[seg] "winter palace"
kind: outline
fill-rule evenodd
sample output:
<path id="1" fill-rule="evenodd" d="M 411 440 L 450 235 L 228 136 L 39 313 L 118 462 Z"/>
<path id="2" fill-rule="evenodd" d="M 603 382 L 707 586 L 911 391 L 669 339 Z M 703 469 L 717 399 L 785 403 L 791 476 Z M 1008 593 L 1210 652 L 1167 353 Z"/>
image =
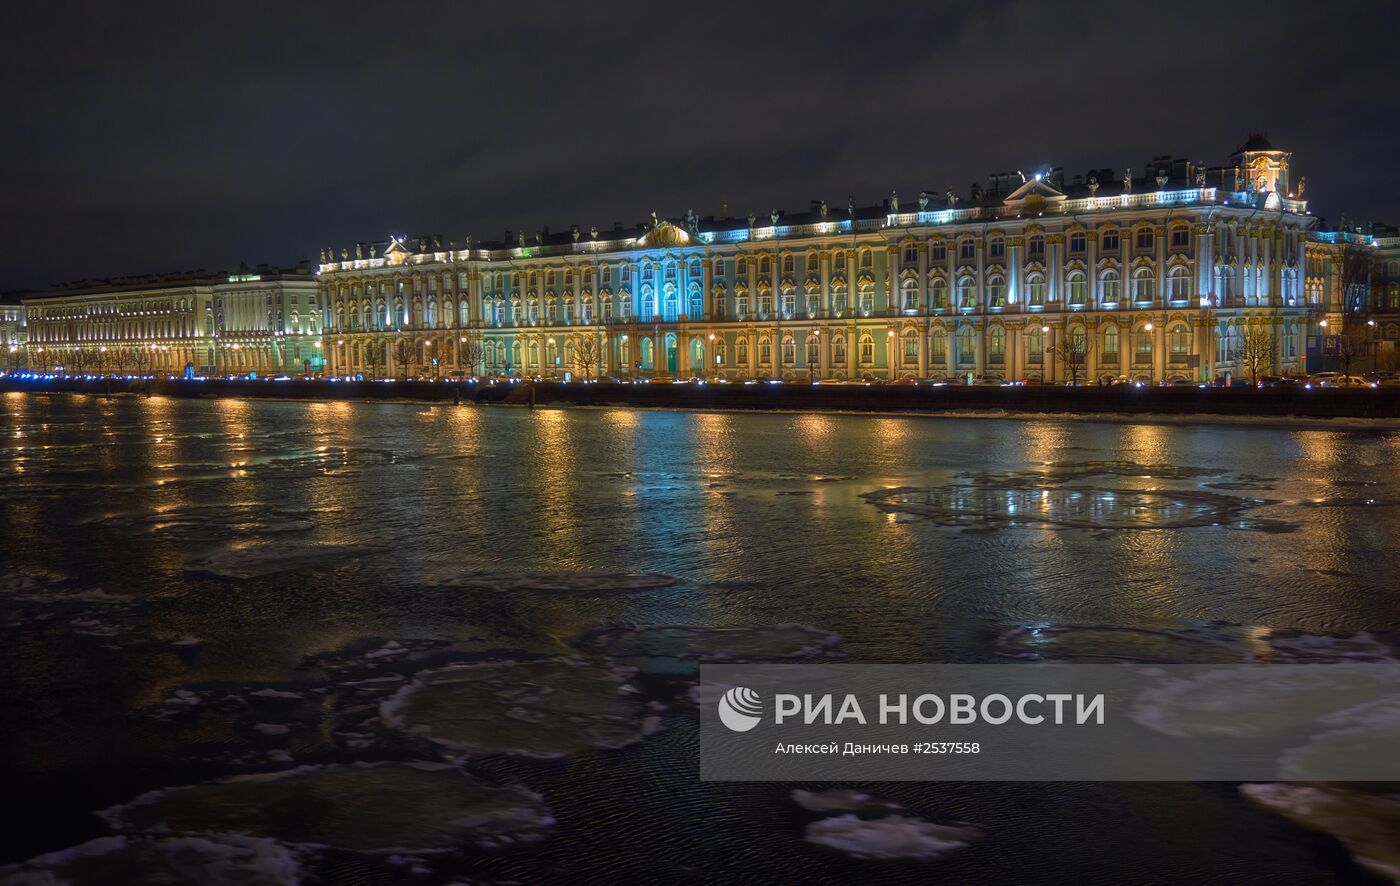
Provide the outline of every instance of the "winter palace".
<path id="1" fill-rule="evenodd" d="M 24 299 L 31 362 L 37 349 L 155 347 L 171 371 L 322 372 L 333 375 L 453 377 L 471 376 L 753 379 L 977 379 L 1204 381 L 1242 372 L 1241 355 L 1251 328 L 1268 332 L 1273 373 L 1316 369 L 1330 336 L 1361 322 L 1389 354 L 1400 335 L 1400 296 L 1393 283 L 1372 286 L 1374 270 L 1400 266 L 1400 240 L 1345 228 L 1324 232 L 1308 209 L 1305 181 L 1290 170 L 1291 155 L 1256 134 L 1220 166 L 1161 156 L 1136 169 L 1098 169 L 1068 178 L 1058 167 L 992 176 L 968 190 L 926 191 L 909 200 L 894 192 L 879 206 L 814 202 L 807 212 L 657 218 L 630 228 L 519 232 L 493 242 L 405 236 L 324 251 L 316 274 L 283 272 L 196 282 L 167 299 L 158 280 L 137 288 L 72 287 Z"/>

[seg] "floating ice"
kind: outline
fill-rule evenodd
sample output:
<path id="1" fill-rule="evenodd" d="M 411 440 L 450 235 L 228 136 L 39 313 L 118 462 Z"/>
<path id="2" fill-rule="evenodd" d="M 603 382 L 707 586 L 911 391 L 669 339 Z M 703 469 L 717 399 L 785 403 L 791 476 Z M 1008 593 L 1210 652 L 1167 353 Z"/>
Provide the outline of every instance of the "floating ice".
<path id="1" fill-rule="evenodd" d="M 436 763 L 373 763 L 303 767 L 271 774 L 237 776 L 217 782 L 150 792 L 127 804 L 100 812 L 116 830 L 205 834 L 235 831 L 288 843 L 378 854 L 400 852 L 444 852 L 468 846 L 495 847 L 543 840 L 555 821 L 540 796 L 520 786 L 494 786 L 469 777 L 451 765 Z"/>
<path id="2" fill-rule="evenodd" d="M 854 859 L 892 861 L 926 861 L 940 859 L 970 844 L 981 836 L 981 830 L 971 825 L 940 825 L 907 816 L 893 815 L 871 820 L 862 819 L 853 814 L 844 814 L 809 823 L 803 836 L 807 842 L 833 850 Z"/>
<path id="3" fill-rule="evenodd" d="M 507 572 L 474 571 L 461 574 L 439 582 L 439 586 L 488 591 L 530 591 L 553 592 L 605 591 L 627 591 L 648 590 L 669 587 L 678 583 L 678 578 L 658 573 L 631 573 L 594 570 L 577 571 Z"/>
<path id="4" fill-rule="evenodd" d="M 1215 623 L 1165 627 L 1042 624 L 1015 627 L 1001 634 L 996 641 L 997 655 L 1019 659 L 1094 662 L 1165 663 L 1202 664 L 1260 662 L 1279 663 L 1400 662 L 1400 639 L 1382 633 L 1362 632 L 1333 635 L 1316 635 L 1294 630 Z"/>
<path id="5" fill-rule="evenodd" d="M 905 811 L 901 805 L 893 801 L 852 789 L 834 788 L 815 792 L 798 789 L 791 792 L 791 798 L 794 803 L 806 811 L 821 814 L 838 813 L 849 813 L 859 815 L 874 815 L 884 813 L 896 813 Z"/>
<path id="6" fill-rule="evenodd" d="M 602 628 L 582 635 L 573 642 L 576 646 L 591 653 L 615 657 L 665 657 L 707 662 L 754 661 L 837 657 L 840 635 L 807 625 L 784 623 L 770 626 L 713 627 L 681 625 L 650 625 Z"/>
<path id="7" fill-rule="evenodd" d="M 424 737 L 450 750 L 478 754 L 502 753 L 537 758 L 558 758 L 590 750 L 619 748 L 639 741 L 658 727 L 656 714 L 626 683 L 636 672 L 621 668 L 589 665 L 572 658 L 531 661 L 494 661 L 465 664 L 422 672 L 380 705 L 381 716 L 388 726 Z"/>
<path id="8" fill-rule="evenodd" d="M 204 837 L 191 836 L 152 838 L 118 836 L 98 838 L 75 847 L 43 855 L 18 865 L 0 866 L 0 886 L 53 886 L 63 883 L 198 883 L 204 886 L 245 886 L 249 884 L 299 884 L 301 869 L 293 850 L 272 840 L 233 834 L 221 834 Z"/>
<path id="9" fill-rule="evenodd" d="M 995 529 L 1020 525 L 1041 525 L 1104 530 L 1178 529 L 1236 523 L 1244 519 L 1245 513 L 1263 502 L 1200 491 L 1119 489 L 1078 486 L 1034 485 L 1020 481 L 981 481 L 930 487 L 895 487 L 866 493 L 862 496 L 885 513 L 915 515 L 940 525 L 987 529 Z"/>
<path id="10" fill-rule="evenodd" d="M 309 568 L 331 565 L 380 551 L 378 546 L 350 544 L 285 544 L 275 543 L 250 546 L 214 554 L 189 562 L 186 566 L 187 571 L 235 579 L 246 579 Z"/>
<path id="11" fill-rule="evenodd" d="M 1240 785 L 1241 792 L 1259 806 L 1281 814 L 1302 827 L 1330 834 L 1343 843 L 1361 866 L 1400 884 L 1400 793 L 1380 788 L 1318 784 L 1314 785 L 1277 783 Z"/>

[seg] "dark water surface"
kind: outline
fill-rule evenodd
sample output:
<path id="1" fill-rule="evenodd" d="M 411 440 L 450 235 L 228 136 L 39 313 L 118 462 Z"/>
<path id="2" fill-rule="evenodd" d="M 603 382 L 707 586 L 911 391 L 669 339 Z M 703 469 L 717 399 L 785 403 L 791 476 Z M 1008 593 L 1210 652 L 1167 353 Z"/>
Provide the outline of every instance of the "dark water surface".
<path id="1" fill-rule="evenodd" d="M 589 697 L 571 676 L 608 678 L 593 632 L 604 626 L 673 625 L 740 628 L 705 640 L 731 659 L 784 660 L 797 624 L 826 639 L 798 655 L 856 662 L 991 661 L 1019 657 L 1179 660 L 1202 631 L 1267 650 L 1269 629 L 1325 638 L 1400 629 L 1395 541 L 1400 535 L 1400 432 L 784 414 L 738 414 L 5 395 L 0 402 L 0 674 L 0 773 L 15 820 L 0 832 L 0 866 L 114 833 L 95 813 L 153 790 L 305 765 L 454 759 L 484 785 L 519 784 L 538 794 L 556 821 L 514 842 L 439 855 L 378 829 L 435 808 L 373 767 L 363 787 L 289 788 L 281 780 L 255 784 L 258 827 L 209 820 L 220 801 L 183 794 L 127 830 L 244 831 L 293 843 L 331 842 L 291 831 L 320 802 L 354 809 L 335 849 L 297 854 L 304 877 L 339 882 L 747 880 L 847 882 L 866 875 L 894 882 L 1372 882 L 1340 842 L 1250 804 L 1233 785 L 867 785 L 925 820 L 978 824 L 983 838 L 941 860 L 916 864 L 852 860 L 803 841 L 804 814 L 783 785 L 699 783 L 695 711 L 686 694 L 695 656 L 622 657 L 644 672 L 616 680 L 656 719 L 646 737 L 615 749 L 567 748 L 562 759 L 538 759 L 550 737 L 518 718 L 493 733 L 496 752 L 459 754 L 387 726 L 378 707 L 417 672 L 464 660 L 504 661 L 496 690 L 546 681 Z M 453 583 L 463 572 L 650 571 L 679 579 L 666 588 L 531 590 L 503 576 Z M 244 548 L 277 551 L 277 558 L 248 559 Z M 405 853 L 367 852 L 388 839 Z M 541 671 L 532 659 L 565 656 Z"/>

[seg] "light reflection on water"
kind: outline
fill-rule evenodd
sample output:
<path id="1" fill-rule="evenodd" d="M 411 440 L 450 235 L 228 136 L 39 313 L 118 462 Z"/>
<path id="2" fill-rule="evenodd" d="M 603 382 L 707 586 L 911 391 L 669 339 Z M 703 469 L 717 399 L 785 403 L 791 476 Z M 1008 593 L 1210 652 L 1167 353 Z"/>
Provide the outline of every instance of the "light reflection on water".
<path id="1" fill-rule="evenodd" d="M 996 630 L 1021 624 L 1159 625 L 1211 620 L 1328 632 L 1400 626 L 1400 603 L 1386 570 L 1400 526 L 1400 507 L 1304 507 L 1300 502 L 1364 495 L 1379 500 L 1399 498 L 1400 434 L 868 416 L 439 407 L 421 405 L 5 396 L 0 418 L 0 554 L 7 570 L 52 570 L 146 601 L 139 629 L 149 644 L 107 651 L 38 632 L 14 632 L 0 659 L 28 682 L 5 689 L 11 709 L 44 698 L 104 698 L 103 703 L 57 710 L 46 725 L 13 718 L 0 736 L 25 771 L 62 771 L 112 750 L 146 768 L 160 742 L 130 710 L 191 682 L 304 680 L 303 661 L 365 637 L 443 638 L 491 649 L 560 652 L 573 635 L 610 623 L 733 625 L 810 624 L 839 634 L 851 661 L 987 661 Z M 1262 532 L 1240 525 L 1122 531 L 1108 525 L 1138 490 L 1213 494 L 1203 484 L 1242 477 L 1261 486 L 1221 494 L 1268 500 L 1248 512 L 1297 526 L 1294 532 Z M 624 594 L 528 595 L 446 593 L 433 583 L 460 571 L 602 569 L 673 574 L 684 580 L 677 588 Z M 232 583 L 187 574 L 185 561 L 226 547 L 288 540 L 382 545 L 381 552 L 336 565 Z M 950 526 L 877 507 L 863 496 L 886 487 L 938 488 L 970 484 L 955 500 L 1008 526 Z M 1212 470 L 1200 476 L 1085 475 L 1050 484 L 1033 478 L 1046 465 L 1119 461 Z M 158 510 L 164 518 L 195 514 L 185 537 L 140 534 L 94 515 Z M 686 753 L 663 738 L 648 742 L 668 763 L 640 754 L 633 764 L 650 780 L 683 779 Z M 1024 519 L 1061 499 L 1092 526 L 1067 529 Z M 1176 878 L 1188 876 L 1199 855 L 1156 846 Z M 978 472 L 1011 472 L 1023 488 L 978 488 Z M 289 536 L 260 535 L 259 516 L 270 526 L 296 519 L 312 525 Z M 962 798 L 966 818 L 989 817 L 984 788 Z M 990 862 L 966 876 L 1015 881 L 1015 873 Z M 197 654 L 176 655 L 167 642 L 183 635 L 201 639 Z M 243 528 L 238 539 L 225 512 L 236 508 Z M 65 733 L 63 754 L 51 747 L 54 730 Z M 1030 842 L 1057 843 L 1053 827 Z M 661 828 L 665 813 L 642 802 Z M 1151 526 L 1150 508 L 1130 517 Z M 1075 794 L 1066 804 L 1099 803 Z"/>

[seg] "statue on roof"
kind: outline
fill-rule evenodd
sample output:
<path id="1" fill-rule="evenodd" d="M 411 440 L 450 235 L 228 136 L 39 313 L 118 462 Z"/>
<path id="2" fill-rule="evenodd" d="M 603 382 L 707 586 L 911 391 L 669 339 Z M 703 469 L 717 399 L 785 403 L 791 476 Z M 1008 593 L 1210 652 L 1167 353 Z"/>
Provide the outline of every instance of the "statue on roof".
<path id="1" fill-rule="evenodd" d="M 890 200 L 890 212 L 893 214 L 899 214 L 899 198 L 896 190 L 892 190 Z"/>
<path id="2" fill-rule="evenodd" d="M 1159 166 L 1156 177 L 1156 182 L 1159 190 L 1164 190 L 1169 180 L 1169 178 L 1165 168 Z"/>
<path id="3" fill-rule="evenodd" d="M 654 229 L 659 226 L 659 222 L 657 213 L 654 209 L 651 213 L 651 225 Z"/>
<path id="4" fill-rule="evenodd" d="M 419 253 L 427 251 L 427 242 L 426 238 L 418 238 L 418 249 Z"/>
<path id="5" fill-rule="evenodd" d="M 1131 193 L 1133 180 L 1131 166 L 1124 169 L 1122 178 L 1123 188 L 1123 194 Z"/>
<path id="6" fill-rule="evenodd" d="M 596 225 L 590 227 L 590 236 L 592 240 L 596 241 L 598 237 L 598 229 Z"/>
<path id="7" fill-rule="evenodd" d="M 573 242 L 576 243 L 579 241 L 581 234 L 581 230 L 578 224 L 574 224 L 571 228 L 571 234 Z"/>
<path id="8" fill-rule="evenodd" d="M 777 227 L 779 221 L 780 215 L 779 210 L 773 209 L 770 213 L 770 219 L 773 227 Z"/>
<path id="9" fill-rule="evenodd" d="M 1088 180 L 1087 186 L 1092 196 L 1096 194 L 1100 186 L 1096 175 L 1091 175 Z"/>
<path id="10" fill-rule="evenodd" d="M 1206 187 L 1206 171 L 1203 163 L 1197 167 L 1195 175 L 1195 186 L 1202 189 Z"/>
<path id="11" fill-rule="evenodd" d="M 929 195 L 925 189 L 919 193 L 918 202 L 919 211 L 922 212 L 926 211 L 930 200 Z"/>
<path id="12" fill-rule="evenodd" d="M 355 256 L 357 260 L 363 259 L 363 245 L 357 242 L 355 249 Z"/>
<path id="13" fill-rule="evenodd" d="M 517 244 L 519 248 L 524 248 L 525 244 L 525 235 L 522 228 L 517 234 Z"/>
<path id="14" fill-rule="evenodd" d="M 983 189 L 979 183 L 973 183 L 971 186 L 971 198 L 974 204 L 981 204 L 984 194 Z"/>
<path id="15" fill-rule="evenodd" d="M 757 218 L 755 214 L 751 212 L 748 216 L 748 226 L 751 232 L 753 228 L 754 228 L 756 224 Z"/>
<path id="16" fill-rule="evenodd" d="M 324 265 L 327 261 L 326 254 L 326 250 L 321 247 L 319 255 L 320 261 Z"/>
<path id="17" fill-rule="evenodd" d="M 692 209 L 688 209 L 686 213 L 686 222 L 687 226 L 690 231 L 698 233 L 699 229 L 699 218 L 697 213 Z"/>
<path id="18" fill-rule="evenodd" d="M 435 250 L 441 250 L 442 246 L 442 241 L 440 235 L 433 237 L 434 242 L 434 246 Z"/>
<path id="19" fill-rule="evenodd" d="M 949 186 L 945 193 L 945 198 L 949 209 L 954 208 L 959 199 L 953 187 Z"/>
<path id="20" fill-rule="evenodd" d="M 853 195 L 848 195 L 848 213 L 851 219 L 854 221 L 856 214 L 856 204 Z"/>
<path id="21" fill-rule="evenodd" d="M 1307 180 L 1305 176 L 1299 178 L 1297 193 L 1297 199 L 1302 200 L 1305 194 Z"/>
<path id="22" fill-rule="evenodd" d="M 340 256 L 342 261 L 348 260 L 348 250 L 345 248 L 341 248 L 340 252 Z"/>
<path id="23" fill-rule="evenodd" d="M 543 233 L 541 229 L 537 229 L 535 233 L 535 242 L 537 246 L 542 246 L 543 237 Z"/>
<path id="24" fill-rule="evenodd" d="M 821 200 L 819 204 L 819 214 L 822 219 L 827 219 L 829 210 L 826 200 Z"/>
<path id="25" fill-rule="evenodd" d="M 471 234 L 467 233 L 464 238 L 464 249 L 469 251 L 472 247 L 473 243 L 473 238 Z"/>

